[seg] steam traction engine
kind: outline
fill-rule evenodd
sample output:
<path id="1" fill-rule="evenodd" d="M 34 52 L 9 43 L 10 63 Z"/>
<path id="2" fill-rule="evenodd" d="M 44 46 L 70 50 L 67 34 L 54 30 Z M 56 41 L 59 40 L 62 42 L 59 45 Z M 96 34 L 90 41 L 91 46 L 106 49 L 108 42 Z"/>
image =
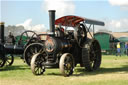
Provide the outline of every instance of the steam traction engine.
<path id="1" fill-rule="evenodd" d="M 0 67 L 3 67 L 5 65 L 9 66 L 13 64 L 14 60 L 14 56 L 12 55 L 20 55 L 22 56 L 24 52 L 24 49 L 31 43 L 40 41 L 40 39 L 36 33 L 32 31 L 26 31 L 22 33 L 19 37 L 20 38 L 16 40 L 18 40 L 16 43 L 15 38 L 14 36 L 13 36 L 11 32 L 10 32 L 8 37 L 5 38 L 4 33 L 4 22 L 0 22 Z M 22 38 L 25 37 L 25 39 Z"/>
<path id="2" fill-rule="evenodd" d="M 78 64 L 79 64 L 84 67 L 87 71 L 91 71 L 95 70 L 99 68 L 101 63 L 101 49 L 98 41 L 92 37 L 92 39 L 87 38 L 87 33 L 90 33 L 89 30 L 91 26 L 98 25 L 104 26 L 104 22 L 97 21 L 84 18 L 77 16 L 65 16 L 55 20 L 55 10 L 51 10 L 49 11 L 50 21 L 50 33 L 42 34 L 42 37 L 41 35 L 43 42 L 41 43 L 32 43 L 31 45 L 27 46 L 24 52 L 24 56 L 26 61 L 27 61 L 28 65 L 31 65 L 31 69 L 34 74 L 37 75 L 43 74 L 46 66 L 51 66 L 58 65 L 62 74 L 65 76 L 68 76 L 72 74 L 73 72 L 74 67 Z M 67 31 L 68 27 L 75 29 L 73 30 L 68 30 Z M 90 24 L 88 28 L 86 24 Z M 56 24 L 56 29 L 55 27 Z"/>

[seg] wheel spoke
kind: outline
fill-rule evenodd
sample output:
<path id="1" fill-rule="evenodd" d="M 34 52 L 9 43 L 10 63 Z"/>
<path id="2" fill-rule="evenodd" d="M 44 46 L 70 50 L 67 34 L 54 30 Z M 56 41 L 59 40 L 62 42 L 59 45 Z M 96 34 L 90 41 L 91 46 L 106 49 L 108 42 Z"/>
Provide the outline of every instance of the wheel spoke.
<path id="1" fill-rule="evenodd" d="M 32 39 L 34 36 L 35 34 L 36 36 L 35 32 L 31 37 Z"/>
<path id="2" fill-rule="evenodd" d="M 10 61 L 8 60 L 7 59 L 6 63 L 10 64 Z"/>
<path id="3" fill-rule="evenodd" d="M 37 48 L 38 47 L 35 47 L 34 52 L 37 53 L 38 53 Z"/>
<path id="4" fill-rule="evenodd" d="M 38 68 L 35 68 L 35 72 L 37 75 Z"/>
<path id="5" fill-rule="evenodd" d="M 6 64 L 5 62 L 6 66 L 9 66 L 13 64 L 14 59 L 13 55 L 8 55 L 10 54 L 6 55 Z"/>
<path id="6" fill-rule="evenodd" d="M 40 73 L 40 68 L 38 67 L 39 68 L 38 71 L 38 76 Z"/>

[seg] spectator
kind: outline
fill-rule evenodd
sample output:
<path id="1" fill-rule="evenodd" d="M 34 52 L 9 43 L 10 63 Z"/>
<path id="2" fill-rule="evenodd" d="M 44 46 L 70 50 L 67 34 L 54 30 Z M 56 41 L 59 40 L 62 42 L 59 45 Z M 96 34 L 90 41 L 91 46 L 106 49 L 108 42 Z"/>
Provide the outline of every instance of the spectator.
<path id="1" fill-rule="evenodd" d="M 120 44 L 121 43 L 117 43 L 117 52 L 116 56 L 119 56 L 117 55 L 121 56 Z"/>
<path id="2" fill-rule="evenodd" d="M 126 42 L 125 45 L 125 50 L 127 57 L 128 55 L 128 42 Z"/>

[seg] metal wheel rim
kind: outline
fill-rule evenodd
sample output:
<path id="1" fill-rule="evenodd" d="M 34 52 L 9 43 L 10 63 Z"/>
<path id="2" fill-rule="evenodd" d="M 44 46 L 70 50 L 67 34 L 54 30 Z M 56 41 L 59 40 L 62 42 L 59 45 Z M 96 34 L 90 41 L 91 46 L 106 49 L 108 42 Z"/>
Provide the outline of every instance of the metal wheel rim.
<path id="1" fill-rule="evenodd" d="M 73 73 L 74 65 L 74 61 L 73 56 L 69 53 L 65 53 L 61 56 L 60 60 L 59 65 L 60 70 L 63 75 L 63 76 L 67 77 L 71 75 Z"/>
<path id="2" fill-rule="evenodd" d="M 72 69 L 73 65 L 72 60 L 69 56 L 65 58 L 64 63 L 64 69 L 66 74 L 69 75 L 70 75 L 71 72 L 73 68 Z"/>
<path id="3" fill-rule="evenodd" d="M 10 54 L 6 55 L 6 61 L 5 65 L 7 66 L 11 66 L 13 64 L 14 60 L 14 56 Z"/>

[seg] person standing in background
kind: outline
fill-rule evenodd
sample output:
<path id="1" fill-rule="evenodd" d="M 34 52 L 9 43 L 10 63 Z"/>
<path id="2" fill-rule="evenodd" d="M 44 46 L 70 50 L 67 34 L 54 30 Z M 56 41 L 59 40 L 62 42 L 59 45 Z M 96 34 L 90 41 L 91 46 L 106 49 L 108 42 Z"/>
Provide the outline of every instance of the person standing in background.
<path id="1" fill-rule="evenodd" d="M 128 55 L 128 42 L 126 42 L 125 45 L 125 50 L 127 57 Z"/>
<path id="2" fill-rule="evenodd" d="M 117 52 L 116 56 L 119 56 L 117 55 L 121 56 L 120 44 L 121 43 L 117 43 Z"/>

